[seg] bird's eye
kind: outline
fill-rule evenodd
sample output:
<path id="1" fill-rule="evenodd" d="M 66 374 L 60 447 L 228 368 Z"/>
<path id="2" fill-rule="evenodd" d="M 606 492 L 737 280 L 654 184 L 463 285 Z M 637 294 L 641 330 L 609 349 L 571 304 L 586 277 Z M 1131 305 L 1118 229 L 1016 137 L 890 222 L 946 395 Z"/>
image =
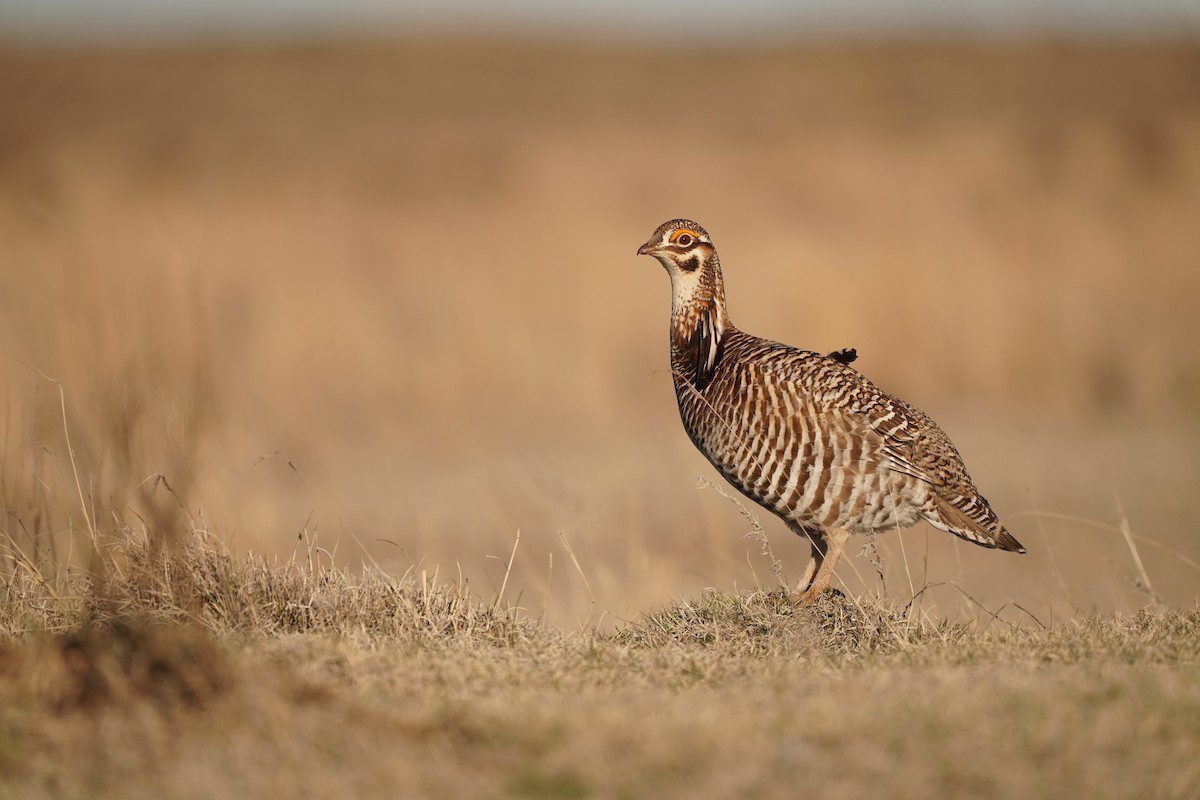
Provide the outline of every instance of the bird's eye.
<path id="1" fill-rule="evenodd" d="M 685 233 L 678 236 L 675 241 L 676 244 L 682 247 L 689 247 L 693 242 L 693 237 L 690 235 Z"/>

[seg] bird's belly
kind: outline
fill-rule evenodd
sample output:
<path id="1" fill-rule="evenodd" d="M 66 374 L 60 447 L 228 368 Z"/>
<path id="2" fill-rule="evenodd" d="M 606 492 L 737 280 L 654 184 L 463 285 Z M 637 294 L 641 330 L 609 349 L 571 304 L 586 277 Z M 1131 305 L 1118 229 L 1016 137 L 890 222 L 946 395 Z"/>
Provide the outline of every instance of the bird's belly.
<path id="1" fill-rule="evenodd" d="M 865 473 L 835 468 L 822 472 L 801 467 L 795 470 L 797 478 L 775 487 L 750 479 L 747 474 L 735 475 L 723 470 L 725 477 L 746 495 L 777 515 L 802 527 L 826 529 L 838 528 L 861 533 L 909 527 L 922 518 L 922 507 L 927 503 L 928 487 L 920 481 L 887 470 Z"/>
<path id="2" fill-rule="evenodd" d="M 918 521 L 929 498 L 930 485 L 911 476 L 890 469 L 874 448 L 837 431 L 816 431 L 802 435 L 775 435 L 781 432 L 759 431 L 757 437 L 747 431 L 732 448 L 727 440 L 714 447 L 703 436 L 695 437 L 696 443 L 728 481 L 748 497 L 784 519 L 806 528 L 838 528 L 861 533 L 907 527 Z"/>

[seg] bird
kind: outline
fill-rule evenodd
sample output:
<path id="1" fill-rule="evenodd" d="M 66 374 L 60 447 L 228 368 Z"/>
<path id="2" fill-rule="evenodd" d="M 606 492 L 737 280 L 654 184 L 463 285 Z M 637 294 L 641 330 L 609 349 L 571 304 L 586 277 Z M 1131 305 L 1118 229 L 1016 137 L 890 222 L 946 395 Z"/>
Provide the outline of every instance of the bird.
<path id="1" fill-rule="evenodd" d="M 823 355 L 748 334 L 735 327 L 728 315 L 720 261 L 709 233 L 694 220 L 674 219 L 661 224 L 636 253 L 655 258 L 666 269 L 671 281 L 670 365 L 681 421 L 692 442 L 730 484 L 751 500 L 781 518 L 790 529 L 811 543 L 811 556 L 794 597 L 800 603 L 812 603 L 829 590 L 836 565 L 851 535 L 877 533 L 908 527 L 921 521 L 980 546 L 1025 554 L 1025 548 L 1003 526 L 987 500 L 978 491 L 951 439 L 926 413 L 879 388 L 850 364 L 858 355 L 853 349 Z"/>

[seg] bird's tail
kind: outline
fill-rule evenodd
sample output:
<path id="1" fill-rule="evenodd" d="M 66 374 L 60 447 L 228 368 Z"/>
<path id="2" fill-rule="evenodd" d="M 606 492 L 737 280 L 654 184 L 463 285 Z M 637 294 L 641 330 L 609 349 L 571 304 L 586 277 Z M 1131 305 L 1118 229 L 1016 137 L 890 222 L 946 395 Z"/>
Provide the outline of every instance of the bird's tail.
<path id="1" fill-rule="evenodd" d="M 925 511 L 925 518 L 935 527 L 987 548 L 996 548 L 1024 554 L 1027 550 L 1003 527 L 985 499 L 980 494 L 968 499 L 957 495 L 946 497 L 934 494 L 932 501 L 932 508 Z"/>

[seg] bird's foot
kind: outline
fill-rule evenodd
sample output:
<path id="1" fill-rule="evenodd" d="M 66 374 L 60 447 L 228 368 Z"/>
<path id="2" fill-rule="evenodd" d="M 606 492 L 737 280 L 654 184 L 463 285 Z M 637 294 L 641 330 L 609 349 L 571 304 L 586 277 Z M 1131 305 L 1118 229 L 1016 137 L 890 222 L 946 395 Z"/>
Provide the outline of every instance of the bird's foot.
<path id="1" fill-rule="evenodd" d="M 844 599 L 846 595 L 841 590 L 833 587 L 825 586 L 827 587 L 811 587 L 792 596 L 792 603 L 797 606 L 808 606 L 813 605 L 824 599 L 829 599 L 833 598 Z"/>

